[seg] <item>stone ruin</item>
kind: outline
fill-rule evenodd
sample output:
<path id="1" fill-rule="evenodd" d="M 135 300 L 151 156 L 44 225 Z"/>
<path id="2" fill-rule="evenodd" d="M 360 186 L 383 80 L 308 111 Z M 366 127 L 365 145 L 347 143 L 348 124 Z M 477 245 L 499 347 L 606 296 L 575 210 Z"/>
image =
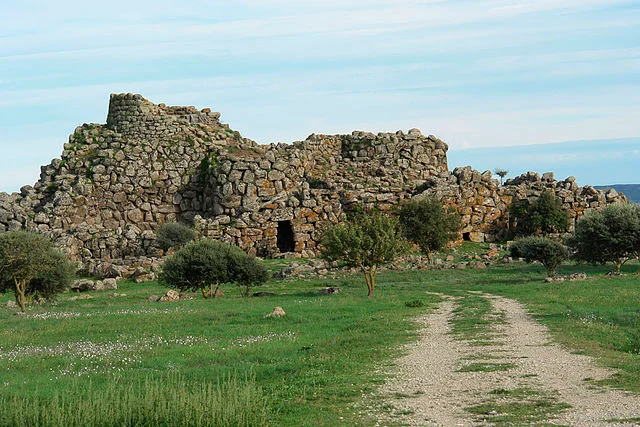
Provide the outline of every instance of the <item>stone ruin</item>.
<path id="1" fill-rule="evenodd" d="M 156 105 L 137 94 L 111 94 L 106 125 L 85 124 L 77 128 L 66 143 L 61 157 L 42 167 L 40 178 L 33 186 L 23 186 L 19 193 L 0 193 L 0 232 L 21 229 L 37 230 L 48 235 L 87 271 L 109 277 L 114 266 L 147 267 L 163 252 L 156 246 L 154 232 L 162 223 L 180 221 L 193 224 L 200 235 L 220 239 L 237 245 L 250 253 L 267 257 L 288 253 L 310 256 L 317 255 L 322 225 L 339 221 L 347 212 L 369 207 L 387 212 L 404 199 L 433 194 L 460 212 L 463 220 L 459 240 L 494 241 L 503 238 L 508 228 L 508 208 L 514 200 L 536 197 L 544 190 L 551 189 L 560 198 L 573 223 L 588 209 L 627 199 L 613 190 L 604 193 L 589 186 L 579 187 L 573 177 L 558 182 L 549 174 L 528 173 L 500 184 L 488 171 L 481 173 L 466 166 L 449 171 L 447 163 L 447 144 L 434 136 L 425 136 L 417 129 L 387 133 L 354 132 L 349 135 L 311 135 L 305 140 L 287 144 L 258 145 L 219 121 L 220 114 L 207 109 Z"/>

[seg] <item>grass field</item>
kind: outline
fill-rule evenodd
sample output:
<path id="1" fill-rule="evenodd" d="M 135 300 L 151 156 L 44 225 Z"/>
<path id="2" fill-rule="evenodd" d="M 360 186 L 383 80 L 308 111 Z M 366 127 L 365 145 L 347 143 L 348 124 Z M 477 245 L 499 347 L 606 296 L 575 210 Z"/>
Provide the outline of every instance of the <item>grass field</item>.
<path id="1" fill-rule="evenodd" d="M 636 262 L 625 265 L 623 277 L 606 277 L 607 267 L 561 266 L 559 274 L 585 270 L 590 276 L 588 281 L 545 284 L 543 267 L 518 263 L 493 265 L 486 269 L 392 272 L 380 273 L 375 296 L 367 299 L 364 279 L 359 275 L 336 279 L 283 281 L 275 279 L 259 290 L 275 293 L 275 297 L 242 298 L 236 288 L 225 289 L 226 297 L 213 300 L 194 299 L 171 303 L 151 302 L 147 296 L 163 294 L 167 289 L 153 282 L 142 284 L 122 281 L 117 292 L 93 292 L 93 299 L 69 301 L 70 294 L 61 295 L 57 304 L 32 307 L 24 317 L 3 307 L 11 294 L 0 299 L 0 424 L 17 424 L 21 413 L 56 413 L 58 417 L 40 418 L 39 424 L 58 425 L 56 419 L 80 419 L 79 424 L 113 425 L 113 407 L 125 416 L 117 425 L 162 425 L 162 416 L 170 417 L 177 406 L 194 415 L 193 425 L 370 425 L 364 406 L 375 407 L 375 389 L 385 380 L 382 374 L 401 353 L 403 345 L 416 337 L 414 318 L 434 308 L 439 299 L 429 291 L 468 298 L 468 322 L 473 322 L 474 312 L 485 313 L 487 309 L 467 291 L 481 291 L 517 299 L 548 326 L 558 341 L 579 352 L 596 356 L 604 364 L 621 370 L 610 384 L 640 393 L 640 268 Z M 96 415 L 90 422 L 78 416 L 83 410 L 73 402 L 104 402 L 83 409 Z M 143 415 L 131 409 L 137 405 L 157 414 L 158 420 L 141 422 Z M 288 313 L 280 319 L 262 317 L 278 305 Z M 321 289 L 328 286 L 341 287 L 341 294 L 323 295 Z M 157 408 L 159 401 L 170 403 L 172 410 Z M 457 327 L 462 334 L 468 326 L 462 321 Z M 275 269 L 284 261 L 275 261 L 270 264 Z"/>

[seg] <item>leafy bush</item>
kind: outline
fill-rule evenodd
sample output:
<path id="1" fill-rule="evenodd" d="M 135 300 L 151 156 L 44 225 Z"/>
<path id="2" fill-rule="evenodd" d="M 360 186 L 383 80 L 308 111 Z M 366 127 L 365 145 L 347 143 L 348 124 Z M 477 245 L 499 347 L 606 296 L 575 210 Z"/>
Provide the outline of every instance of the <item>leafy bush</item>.
<path id="1" fill-rule="evenodd" d="M 568 257 L 568 252 L 566 247 L 562 244 L 547 238 L 534 236 L 530 236 L 514 241 L 510 248 L 510 253 L 512 257 L 522 257 L 528 262 L 538 261 L 543 264 L 549 277 L 555 276 L 557 267 L 561 265 Z"/>
<path id="2" fill-rule="evenodd" d="M 158 229 L 156 233 L 156 242 L 160 248 L 166 251 L 172 248 L 176 250 L 180 248 L 189 242 L 194 240 L 196 236 L 195 232 L 192 228 L 180 223 L 163 223 Z"/>
<path id="3" fill-rule="evenodd" d="M 552 190 L 546 190 L 536 199 L 531 202 L 527 199 L 521 200 L 514 203 L 510 209 L 510 227 L 514 236 L 544 235 L 550 233 L 557 233 L 569 231 L 569 219 L 568 215 L 562 208 L 562 203 L 560 199 L 556 197 Z"/>
<path id="4" fill-rule="evenodd" d="M 34 297 L 50 298 L 57 293 L 64 291 L 70 284 L 73 276 L 74 268 L 62 253 L 53 247 L 52 241 L 38 233 L 23 231 L 0 233 L 0 288 L 13 290 L 16 300 L 22 312 L 26 310 L 27 301 Z"/>
<path id="5" fill-rule="evenodd" d="M 27 287 L 27 295 L 37 299 L 45 299 L 50 300 L 55 298 L 57 294 L 65 292 L 71 287 L 75 274 L 75 267 L 67 258 L 63 253 L 56 249 L 52 248 L 47 252 L 48 259 L 46 263 L 47 268 L 43 271 L 41 275 L 30 282 Z"/>
<path id="6" fill-rule="evenodd" d="M 324 231 L 322 239 L 322 248 L 321 256 L 325 259 L 331 261 L 341 260 L 348 265 L 360 268 L 364 275 L 368 290 L 368 296 L 373 295 L 375 284 L 375 277 L 379 266 L 392 261 L 404 253 L 408 249 L 397 220 L 379 213 L 367 212 L 346 221 L 330 226 Z"/>
<path id="7" fill-rule="evenodd" d="M 568 239 L 568 244 L 572 251 L 572 257 L 579 261 L 598 263 L 614 262 L 616 266 L 616 271 L 620 272 L 621 267 L 627 260 L 638 257 L 640 250 L 640 207 L 629 204 L 615 204 L 607 206 L 603 211 L 589 211 L 577 222 L 574 234 Z"/>
<path id="8" fill-rule="evenodd" d="M 454 211 L 446 211 L 441 201 L 435 198 L 425 198 L 423 199 L 414 199 L 403 204 L 399 211 L 399 221 L 402 227 L 404 236 L 409 240 L 419 245 L 422 252 L 431 260 L 433 251 L 441 250 L 449 241 L 455 239 L 460 226 L 461 219 L 458 213 Z"/>
<path id="9" fill-rule="evenodd" d="M 255 285 L 261 285 L 268 281 L 269 275 L 266 267 L 254 257 L 249 255 L 238 249 L 238 251 L 229 251 L 229 264 L 230 276 L 232 280 L 238 287 L 243 287 L 243 296 L 249 296 L 250 288 Z"/>
<path id="10" fill-rule="evenodd" d="M 195 291 L 199 289 L 204 297 L 215 296 L 221 285 L 227 283 L 234 283 L 239 286 L 245 286 L 245 296 L 252 285 L 260 285 L 268 279 L 267 269 L 253 257 L 249 256 L 236 246 L 212 239 L 204 239 L 188 244 L 174 254 L 165 259 L 160 277 L 161 281 L 182 291 Z"/>
<path id="11" fill-rule="evenodd" d="M 419 308 L 424 306 L 424 302 L 423 301 L 418 299 L 419 300 L 413 300 L 407 301 L 405 302 L 405 306 L 411 308 Z"/>

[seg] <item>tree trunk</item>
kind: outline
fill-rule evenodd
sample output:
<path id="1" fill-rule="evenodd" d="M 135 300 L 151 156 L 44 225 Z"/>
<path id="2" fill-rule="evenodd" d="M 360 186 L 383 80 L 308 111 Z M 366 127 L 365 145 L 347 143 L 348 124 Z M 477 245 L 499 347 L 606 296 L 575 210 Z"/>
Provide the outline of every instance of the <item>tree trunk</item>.
<path id="1" fill-rule="evenodd" d="M 361 267 L 364 275 L 368 290 L 368 292 L 367 296 L 370 297 L 374 294 L 375 282 L 376 268 L 377 267 L 373 266 L 368 268 L 364 267 Z"/>
<path id="2" fill-rule="evenodd" d="M 16 300 L 23 314 L 26 310 L 26 294 L 25 296 L 26 288 L 26 280 L 18 280 L 14 278 Z"/>

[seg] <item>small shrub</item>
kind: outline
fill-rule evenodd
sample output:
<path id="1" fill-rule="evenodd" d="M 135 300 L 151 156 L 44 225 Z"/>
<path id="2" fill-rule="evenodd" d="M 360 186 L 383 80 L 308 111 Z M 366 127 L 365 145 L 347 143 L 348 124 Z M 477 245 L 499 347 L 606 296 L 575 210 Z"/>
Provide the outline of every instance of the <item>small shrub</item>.
<path id="1" fill-rule="evenodd" d="M 69 286 L 73 276 L 74 268 L 60 251 L 55 248 L 49 239 L 38 233 L 23 231 L 0 233 L 0 290 L 8 289 L 14 291 L 16 302 L 24 313 L 28 301 L 35 297 L 50 298 L 56 294 L 63 291 Z"/>
<path id="2" fill-rule="evenodd" d="M 165 223 L 159 227 L 156 233 L 156 241 L 159 247 L 165 251 L 172 248 L 178 250 L 186 244 L 193 241 L 196 235 L 193 229 L 181 223 Z"/>
<path id="3" fill-rule="evenodd" d="M 547 238 L 533 236 L 529 236 L 515 241 L 510 248 L 510 253 L 512 257 L 522 257 L 528 262 L 538 261 L 543 264 L 549 277 L 555 276 L 557 267 L 561 265 L 568 257 L 568 252 L 565 246 L 557 242 Z"/>
<path id="4" fill-rule="evenodd" d="M 201 291 L 203 297 L 215 296 L 220 287 L 226 283 L 234 283 L 245 288 L 244 295 L 248 295 L 251 286 L 261 284 L 267 281 L 268 277 L 267 269 L 253 257 L 249 256 L 236 246 L 212 239 L 204 239 L 195 242 L 189 243 L 173 255 L 166 258 L 159 278 L 162 282 L 183 291 Z"/>
<path id="5" fill-rule="evenodd" d="M 410 300 L 412 301 L 407 301 L 405 302 L 405 306 L 411 308 L 417 308 L 422 307 L 424 306 L 424 302 L 421 300 Z"/>
<path id="6" fill-rule="evenodd" d="M 48 258 L 47 267 L 40 276 L 32 280 L 27 287 L 27 295 L 37 300 L 52 300 L 60 293 L 67 291 L 71 287 L 75 274 L 75 267 L 67 258 L 63 253 L 56 249 L 51 248 L 47 254 Z"/>
<path id="7" fill-rule="evenodd" d="M 259 261 L 254 257 L 249 255 L 238 249 L 238 251 L 229 251 L 229 273 L 231 280 L 238 286 L 243 288 L 243 296 L 248 297 L 252 286 L 259 286 L 268 281 L 269 275 L 267 268 Z"/>
<path id="8" fill-rule="evenodd" d="M 598 263 L 615 262 L 616 270 L 619 273 L 623 264 L 630 259 L 637 258 L 640 253 L 640 208 L 631 204 L 614 204 L 608 206 L 602 211 L 590 211 L 581 218 L 576 225 L 575 232 L 568 240 L 568 244 L 572 251 L 572 257 L 579 261 Z"/>

